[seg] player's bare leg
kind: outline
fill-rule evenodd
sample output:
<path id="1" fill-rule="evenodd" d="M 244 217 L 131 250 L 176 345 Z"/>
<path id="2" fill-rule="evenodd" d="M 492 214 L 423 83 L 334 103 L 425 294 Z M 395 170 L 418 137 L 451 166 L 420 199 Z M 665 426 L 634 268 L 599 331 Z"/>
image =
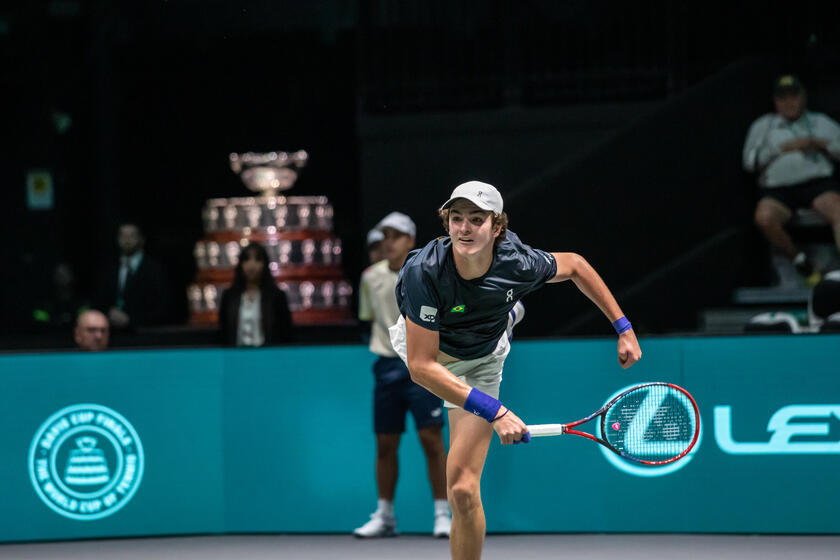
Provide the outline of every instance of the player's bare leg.
<path id="1" fill-rule="evenodd" d="M 437 425 L 418 430 L 418 435 L 426 457 L 428 475 L 433 496 L 435 509 L 433 535 L 438 538 L 444 538 L 449 537 L 451 530 L 451 512 L 447 503 L 446 472 L 446 452 L 442 435 L 442 426 Z"/>
<path id="2" fill-rule="evenodd" d="M 399 446 L 401 434 L 376 434 L 377 449 L 376 460 L 376 475 L 378 494 L 378 506 L 376 511 L 370 516 L 370 520 L 353 532 L 354 536 L 361 538 L 369 538 L 388 537 L 396 535 L 396 521 L 393 509 L 393 503 L 398 473 L 398 458 L 397 451 Z"/>
<path id="3" fill-rule="evenodd" d="M 447 460 L 447 486 L 449 502 L 453 513 L 452 526 L 450 537 L 450 547 L 453 560 L 480 560 L 486 528 L 485 518 L 480 493 L 480 480 L 487 453 L 493 434 L 492 426 L 486 421 L 461 409 L 449 409 L 450 431 L 450 448 Z"/>
<path id="4" fill-rule="evenodd" d="M 395 494 L 395 490 L 398 474 L 398 450 L 401 434 L 376 434 L 377 444 L 376 469 L 377 486 L 379 495 L 379 498 L 393 502 Z"/>
<path id="5" fill-rule="evenodd" d="M 446 499 L 447 495 L 446 480 L 446 452 L 443 441 L 442 432 L 442 426 L 433 426 L 418 430 L 418 435 L 422 446 L 426 456 L 428 475 L 434 499 Z"/>

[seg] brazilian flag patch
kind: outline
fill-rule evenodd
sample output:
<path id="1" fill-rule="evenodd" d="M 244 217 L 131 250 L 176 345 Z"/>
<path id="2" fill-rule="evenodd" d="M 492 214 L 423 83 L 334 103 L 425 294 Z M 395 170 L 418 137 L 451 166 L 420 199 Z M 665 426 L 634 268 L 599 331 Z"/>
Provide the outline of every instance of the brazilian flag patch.
<path id="1" fill-rule="evenodd" d="M 461 313 L 465 312 L 465 306 L 463 305 L 457 305 L 451 309 L 451 312 L 456 313 Z"/>

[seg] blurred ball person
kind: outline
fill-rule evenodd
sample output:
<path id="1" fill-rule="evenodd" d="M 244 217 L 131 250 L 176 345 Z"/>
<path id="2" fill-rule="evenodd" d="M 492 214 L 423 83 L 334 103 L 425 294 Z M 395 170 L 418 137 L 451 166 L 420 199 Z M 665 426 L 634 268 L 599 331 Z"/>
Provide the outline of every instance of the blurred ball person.
<path id="1" fill-rule="evenodd" d="M 382 243 L 384 259 L 374 263 L 363 272 L 360 284 L 359 319 L 371 322 L 370 350 L 379 357 L 373 366 L 374 380 L 374 429 L 376 437 L 376 452 L 375 469 L 378 493 L 378 506 L 368 522 L 354 531 L 354 535 L 361 538 L 387 537 L 396 535 L 396 520 L 393 505 L 398 473 L 398 449 L 408 413 L 413 415 L 419 438 L 426 457 L 428 476 L 434 501 L 433 534 L 437 537 L 449 537 L 451 519 L 446 494 L 445 468 L 446 454 L 442 436 L 442 428 L 444 421 L 442 400 L 412 381 L 409 371 L 392 347 L 388 329 L 397 323 L 400 314 L 395 293 L 400 268 L 415 244 L 416 226 L 407 215 L 392 211 L 376 227 L 384 236 Z"/>
<path id="2" fill-rule="evenodd" d="M 743 150 L 743 166 L 747 171 L 756 173 L 760 189 L 760 198 L 755 211 L 755 223 L 774 248 L 791 260 L 801 275 L 812 285 L 819 281 L 822 273 L 795 244 L 783 227 L 798 208 L 812 208 L 832 224 L 836 246 L 840 249 L 840 183 L 833 177 L 835 160 L 840 159 L 840 125 L 825 114 L 808 111 L 806 104 L 806 91 L 797 77 L 784 74 L 775 81 L 773 92 L 775 112 L 760 117 L 750 127 Z"/>
<path id="3" fill-rule="evenodd" d="M 99 311 L 95 310 L 88 310 L 79 314 L 74 331 L 74 339 L 79 349 L 86 351 L 102 351 L 107 349 L 109 344 L 110 327 L 107 317 Z"/>
<path id="4" fill-rule="evenodd" d="M 380 230 L 374 228 L 369 231 L 367 235 L 367 247 L 369 260 L 369 264 L 373 264 L 383 260 L 385 258 L 382 243 L 384 236 Z"/>
<path id="5" fill-rule="evenodd" d="M 120 258 L 118 262 L 105 268 L 97 295 L 97 308 L 106 312 L 113 328 L 123 330 L 149 325 L 164 324 L 169 318 L 169 288 L 166 274 L 162 265 L 144 252 L 145 238 L 140 228 L 134 223 L 123 223 L 118 228 L 117 243 L 120 250 Z"/>
<path id="6" fill-rule="evenodd" d="M 242 248 L 235 270 L 233 285 L 223 293 L 219 310 L 219 324 L 222 340 L 227 345 L 243 347 L 257 347 L 282 343 L 290 340 L 292 336 L 292 321 L 286 295 L 276 284 L 269 268 L 269 258 L 264 247 L 256 243 L 252 243 Z"/>

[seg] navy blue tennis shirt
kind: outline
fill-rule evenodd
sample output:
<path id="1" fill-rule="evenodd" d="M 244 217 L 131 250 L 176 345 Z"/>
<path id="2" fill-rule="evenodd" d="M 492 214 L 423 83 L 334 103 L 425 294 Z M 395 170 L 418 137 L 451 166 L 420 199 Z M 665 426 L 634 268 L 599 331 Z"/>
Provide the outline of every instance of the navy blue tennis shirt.
<path id="1" fill-rule="evenodd" d="M 470 280 L 463 279 L 458 273 L 453 259 L 451 237 L 440 237 L 430 242 L 424 248 L 412 251 L 401 269 L 396 287 L 397 302 L 402 315 L 422 327 L 439 332 L 439 349 L 447 354 L 463 360 L 479 358 L 492 353 L 506 329 L 509 311 L 519 299 L 542 286 L 556 275 L 556 261 L 550 253 L 533 248 L 521 242 L 517 235 L 508 230 L 505 239 L 495 248 L 492 264 L 483 276 Z"/>

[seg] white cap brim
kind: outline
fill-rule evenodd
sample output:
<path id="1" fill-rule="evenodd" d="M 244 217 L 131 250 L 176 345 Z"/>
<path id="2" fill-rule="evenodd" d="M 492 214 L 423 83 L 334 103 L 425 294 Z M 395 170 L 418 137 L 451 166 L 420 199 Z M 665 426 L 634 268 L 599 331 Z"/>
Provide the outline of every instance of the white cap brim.
<path id="1" fill-rule="evenodd" d="M 469 201 L 474 204 L 479 208 L 486 211 L 491 211 L 497 214 L 501 214 L 503 210 L 503 200 L 498 190 L 492 185 L 478 181 L 469 181 L 458 186 L 454 189 L 449 200 L 440 207 L 440 210 L 444 210 L 450 207 L 457 199 L 464 199 Z"/>

